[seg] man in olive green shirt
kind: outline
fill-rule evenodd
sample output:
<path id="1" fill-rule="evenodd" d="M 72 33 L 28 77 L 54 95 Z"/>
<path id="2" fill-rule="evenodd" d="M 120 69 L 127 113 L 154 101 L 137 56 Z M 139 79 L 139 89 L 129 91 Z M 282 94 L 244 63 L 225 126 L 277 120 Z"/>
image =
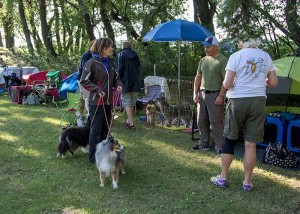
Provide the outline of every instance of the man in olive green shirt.
<path id="1" fill-rule="evenodd" d="M 196 151 L 205 150 L 209 150 L 209 143 L 210 129 L 215 142 L 215 147 L 217 155 L 220 155 L 223 143 L 224 115 L 224 99 L 226 91 L 222 84 L 226 73 L 225 69 L 228 59 L 220 53 L 218 48 L 219 44 L 216 38 L 212 36 L 207 38 L 202 44 L 204 45 L 206 56 L 200 59 L 199 65 L 197 71 L 194 82 L 194 90 L 193 99 L 197 105 L 197 120 L 200 136 L 199 143 L 192 149 Z"/>

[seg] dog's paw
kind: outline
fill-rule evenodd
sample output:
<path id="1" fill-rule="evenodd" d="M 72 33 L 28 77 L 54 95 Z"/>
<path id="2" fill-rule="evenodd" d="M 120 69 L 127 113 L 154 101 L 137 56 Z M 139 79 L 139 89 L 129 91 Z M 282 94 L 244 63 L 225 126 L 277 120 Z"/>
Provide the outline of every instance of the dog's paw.
<path id="1" fill-rule="evenodd" d="M 99 187 L 102 187 L 100 188 L 104 187 L 104 184 L 100 184 Z"/>
<path id="2" fill-rule="evenodd" d="M 126 174 L 125 170 L 124 170 L 120 172 L 123 174 Z"/>
<path id="3" fill-rule="evenodd" d="M 117 181 L 113 181 L 113 189 L 117 189 L 118 187 Z"/>
<path id="4" fill-rule="evenodd" d="M 86 148 L 82 147 L 81 146 L 81 150 L 86 154 L 90 153 L 89 152 Z"/>

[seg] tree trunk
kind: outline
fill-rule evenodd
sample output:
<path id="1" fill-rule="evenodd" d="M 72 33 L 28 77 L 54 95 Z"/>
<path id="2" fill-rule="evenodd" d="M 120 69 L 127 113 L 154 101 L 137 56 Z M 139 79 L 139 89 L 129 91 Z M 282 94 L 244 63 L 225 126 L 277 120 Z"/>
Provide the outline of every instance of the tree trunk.
<path id="1" fill-rule="evenodd" d="M 0 32 L 0 47 L 3 47 L 3 41 L 1 33 L 1 30 Z"/>
<path id="2" fill-rule="evenodd" d="M 51 30 L 47 22 L 47 11 L 46 4 L 45 0 L 40 0 L 39 3 L 39 12 L 41 24 L 42 37 L 43 37 L 44 44 L 46 48 L 46 49 L 52 56 L 57 57 L 57 53 L 55 51 L 52 42 L 52 37 Z"/>
<path id="3" fill-rule="evenodd" d="M 18 0 L 18 5 L 20 17 L 21 22 L 27 45 L 29 52 L 33 58 L 34 55 L 34 52 L 33 45 L 31 41 L 30 31 L 29 30 L 26 19 L 25 14 L 23 0 Z"/>
<path id="4" fill-rule="evenodd" d="M 108 16 L 107 5 L 107 0 L 99 0 L 100 12 L 100 13 L 102 20 L 103 25 L 104 23 L 104 28 L 107 35 L 107 37 L 108 37 L 113 40 L 113 44 L 115 45 L 115 37 L 114 30 L 112 26 L 111 22 Z"/>
<path id="5" fill-rule="evenodd" d="M 299 12 L 299 7 L 297 12 L 297 3 L 298 5 L 297 0 L 286 0 L 285 17 L 286 15 L 287 26 L 288 30 L 292 33 L 290 35 L 292 40 L 296 43 L 299 48 L 300 46 L 300 24 L 296 24 L 299 23 L 299 14 L 296 13 Z"/>
<path id="6" fill-rule="evenodd" d="M 14 48 L 14 31 L 13 24 L 14 22 L 13 17 L 12 17 L 8 14 L 6 14 L 6 16 L 2 18 L 4 32 L 4 36 L 6 44 L 6 48 L 10 49 L 13 48 Z"/>
<path id="7" fill-rule="evenodd" d="M 29 19 L 29 23 L 32 30 L 31 33 L 32 33 L 32 37 L 34 42 L 34 46 L 35 46 L 37 52 L 39 53 L 42 51 L 40 51 L 42 47 L 42 41 L 38 33 L 38 31 L 35 24 L 36 24 L 35 21 L 34 16 L 35 18 L 34 6 L 33 8 L 32 2 L 31 0 L 27 0 L 28 7 Z"/>
<path id="8" fill-rule="evenodd" d="M 55 27 L 55 34 L 56 40 L 58 51 L 58 53 L 62 53 L 63 52 L 62 47 L 60 33 L 60 17 L 59 13 L 57 0 L 53 0 L 54 10 Z"/>
<path id="9" fill-rule="evenodd" d="M 194 20 L 202 25 L 213 33 L 215 32 L 214 27 L 213 21 L 213 17 L 215 13 L 216 9 L 216 3 L 212 2 L 214 1 L 206 0 L 193 0 L 194 10 Z"/>
<path id="10" fill-rule="evenodd" d="M 111 1 L 110 4 L 111 4 L 113 8 L 111 11 L 111 15 L 113 20 L 119 23 L 125 27 L 126 29 L 127 35 L 129 38 L 132 37 L 136 39 L 134 40 L 141 41 L 140 35 L 138 34 L 134 28 L 132 23 L 130 19 L 126 14 L 127 13 L 126 9 L 127 7 L 128 1 L 126 1 L 125 12 L 121 13 L 120 12 L 116 5 Z M 105 1 L 106 3 L 106 0 Z"/>
<path id="11" fill-rule="evenodd" d="M 95 39 L 96 38 L 94 34 L 94 29 L 92 24 L 90 15 L 85 5 L 83 0 L 78 0 L 79 8 L 80 6 L 80 11 L 82 15 L 85 25 L 87 34 L 90 40 L 91 41 Z"/>
<path id="12" fill-rule="evenodd" d="M 68 26 L 67 14 L 64 12 L 62 12 L 61 16 L 62 34 L 62 46 L 63 50 L 67 51 L 66 50 L 66 34 Z M 61 11 L 66 11 L 65 10 L 64 0 L 60 0 L 59 2 L 60 2 Z"/>

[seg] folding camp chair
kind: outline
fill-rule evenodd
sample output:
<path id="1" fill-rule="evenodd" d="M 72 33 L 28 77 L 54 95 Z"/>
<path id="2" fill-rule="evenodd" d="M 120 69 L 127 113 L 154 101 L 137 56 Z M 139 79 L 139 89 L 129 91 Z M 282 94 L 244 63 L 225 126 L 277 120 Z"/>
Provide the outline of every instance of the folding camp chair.
<path id="1" fill-rule="evenodd" d="M 80 116 L 81 100 L 81 93 L 71 93 L 67 92 L 67 100 L 59 101 L 54 102 L 54 104 L 61 113 L 60 125 L 62 125 L 63 122 L 66 122 L 68 124 L 76 124 L 76 118 Z"/>
<path id="2" fill-rule="evenodd" d="M 47 104 L 47 103 L 52 101 L 53 102 L 55 101 L 55 97 L 58 97 L 59 95 L 59 88 L 61 87 L 62 75 L 60 71 L 50 71 L 45 74 L 44 80 L 41 80 L 41 79 L 33 81 L 33 87 L 34 91 L 38 96 L 41 102 Z M 48 98 L 51 99 L 51 100 L 46 99 Z"/>
<path id="3" fill-rule="evenodd" d="M 137 101 L 143 103 L 141 104 L 146 104 L 150 102 L 151 101 L 153 101 L 161 96 L 162 92 L 161 87 L 160 85 L 150 85 L 152 86 L 147 86 L 147 93 L 142 98 L 138 98 Z"/>

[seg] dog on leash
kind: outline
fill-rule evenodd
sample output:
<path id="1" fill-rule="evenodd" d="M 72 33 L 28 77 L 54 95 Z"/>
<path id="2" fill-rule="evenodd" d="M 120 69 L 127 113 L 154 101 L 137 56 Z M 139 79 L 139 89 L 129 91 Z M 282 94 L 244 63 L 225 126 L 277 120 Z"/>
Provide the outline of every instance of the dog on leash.
<path id="1" fill-rule="evenodd" d="M 75 150 L 77 150 L 80 146 L 82 150 L 82 151 L 86 153 L 88 153 L 89 147 L 89 139 L 90 127 L 88 126 L 76 127 L 78 126 L 72 126 L 63 130 L 59 137 L 59 143 L 57 147 L 57 156 L 60 157 L 65 158 L 67 152 L 69 152 L 73 157 L 74 155 Z"/>
<path id="2" fill-rule="evenodd" d="M 125 175 L 125 156 L 124 151 L 125 147 L 118 143 L 118 141 L 112 136 L 108 136 L 108 138 L 97 145 L 95 156 L 96 161 L 96 165 L 99 171 L 100 187 L 104 187 L 105 183 L 105 178 L 111 176 L 112 180 L 113 189 L 114 189 L 118 188 L 119 174 L 120 172 Z"/>
<path id="3" fill-rule="evenodd" d="M 147 104 L 146 109 L 147 123 L 148 127 L 152 127 L 151 126 L 155 127 L 156 117 L 156 106 L 153 104 Z"/>

